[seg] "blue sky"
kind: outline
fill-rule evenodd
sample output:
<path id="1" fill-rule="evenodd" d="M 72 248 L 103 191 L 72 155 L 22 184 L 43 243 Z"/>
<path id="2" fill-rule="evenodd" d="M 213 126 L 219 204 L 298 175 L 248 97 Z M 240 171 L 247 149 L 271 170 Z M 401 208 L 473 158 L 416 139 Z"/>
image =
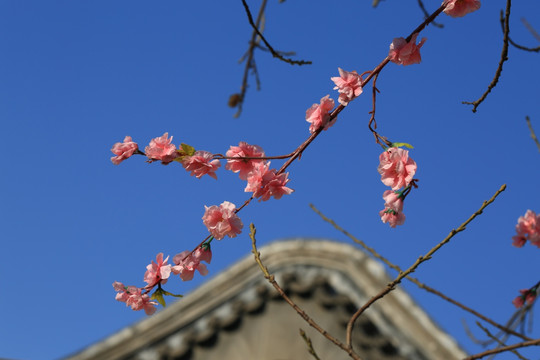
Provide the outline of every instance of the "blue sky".
<path id="1" fill-rule="evenodd" d="M 374 10 L 366 0 L 268 2 L 265 34 L 276 49 L 297 52 L 297 58 L 312 60 L 314 65 L 298 67 L 285 64 L 258 50 L 255 56 L 263 87 L 257 92 L 252 78 L 241 118 L 235 120 L 227 102 L 229 95 L 239 91 L 244 66 L 237 63 L 247 48 L 251 32 L 241 2 L 126 1 L 0 1 L 0 126 L 6 152 L 0 177 L 0 280 L 4 287 L 0 302 L 0 357 L 37 360 L 59 358 L 91 344 L 146 316 L 114 301 L 113 280 L 141 286 L 145 267 L 160 251 L 169 256 L 194 247 L 208 234 L 201 220 L 205 206 L 230 201 L 239 205 L 247 198 L 242 180 L 221 168 L 217 180 L 191 177 L 180 165 L 147 164 L 138 156 L 115 167 L 110 161 L 112 145 L 130 134 L 142 149 L 153 138 L 169 132 L 175 144 L 183 142 L 214 153 L 222 153 L 240 141 L 261 145 L 269 156 L 289 153 L 310 135 L 304 111 L 327 93 L 337 100 L 330 77 L 337 76 L 337 67 L 363 72 L 376 66 L 386 56 L 393 37 L 407 36 L 424 18 L 415 1 L 384 1 Z M 540 211 L 538 190 L 540 156 L 525 124 L 527 114 L 540 134 L 540 56 L 511 48 L 500 82 L 475 115 L 463 102 L 477 99 L 492 79 L 503 43 L 498 16 L 506 1 L 484 1 L 481 10 L 458 20 L 442 15 L 443 30 L 430 26 L 419 36 L 428 38 L 422 49 L 422 64 L 405 67 L 389 64 L 378 78 L 377 119 L 381 135 L 416 146 L 409 154 L 418 164 L 419 187 L 405 202 L 406 224 L 393 230 L 379 220 L 384 187 L 376 170 L 380 151 L 367 127 L 371 105 L 370 87 L 341 113 L 335 126 L 321 135 L 289 169 L 293 195 L 251 205 L 239 214 L 246 226 L 252 222 L 257 226 L 260 245 L 282 238 L 301 236 L 349 241 L 310 210 L 309 202 L 402 267 L 408 267 L 466 219 L 505 182 L 509 188 L 483 214 L 415 273 L 419 279 L 502 323 L 515 311 L 511 302 L 519 290 L 538 282 L 538 249 L 529 245 L 519 249 L 510 246 L 516 220 L 528 209 Z M 409 284 L 404 285 L 418 303 L 470 353 L 481 351 L 463 331 L 462 318 L 473 328 L 475 319 Z M 248 233 L 214 243 L 211 277 L 250 252 Z M 518 19 L 524 17 L 540 31 L 540 2 L 514 2 L 511 18 L 511 37 L 524 45 L 539 45 Z M 185 293 L 206 279 L 198 276 L 193 282 L 169 281 L 167 291 Z M 432 11 L 439 4 L 425 4 Z M 250 2 L 254 12 L 260 3 Z"/>

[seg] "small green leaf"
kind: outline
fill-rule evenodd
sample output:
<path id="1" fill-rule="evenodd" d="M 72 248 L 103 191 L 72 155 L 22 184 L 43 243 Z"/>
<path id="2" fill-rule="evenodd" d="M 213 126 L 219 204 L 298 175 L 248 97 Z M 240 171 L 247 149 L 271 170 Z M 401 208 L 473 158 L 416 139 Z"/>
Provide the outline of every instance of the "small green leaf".
<path id="1" fill-rule="evenodd" d="M 411 149 L 415 148 L 411 145 L 407 143 L 399 142 L 394 142 L 393 144 L 392 142 L 392 147 L 405 147 Z"/>
<path id="2" fill-rule="evenodd" d="M 195 148 L 189 145 L 182 143 L 180 147 L 180 149 L 185 155 L 189 156 L 193 156 L 195 152 Z"/>
<path id="3" fill-rule="evenodd" d="M 158 288 L 152 295 L 150 299 L 155 300 L 164 307 L 166 307 L 166 303 L 163 296 L 164 290 Z"/>

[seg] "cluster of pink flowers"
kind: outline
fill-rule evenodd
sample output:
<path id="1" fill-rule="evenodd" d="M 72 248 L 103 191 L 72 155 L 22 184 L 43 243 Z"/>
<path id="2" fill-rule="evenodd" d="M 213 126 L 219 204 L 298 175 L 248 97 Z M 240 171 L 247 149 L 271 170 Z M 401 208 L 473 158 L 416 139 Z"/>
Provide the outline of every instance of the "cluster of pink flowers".
<path id="1" fill-rule="evenodd" d="M 512 302 L 516 308 L 520 308 L 521 307 L 526 303 L 530 305 L 530 304 L 534 303 L 535 300 L 537 296 L 538 292 L 537 286 L 534 287 L 530 289 L 524 289 L 520 290 L 520 295 L 515 298 Z"/>
<path id="2" fill-rule="evenodd" d="M 533 210 L 528 210 L 524 216 L 519 217 L 518 222 L 516 226 L 516 235 L 512 237 L 513 245 L 517 247 L 523 247 L 527 240 L 533 245 L 540 247 L 540 213 L 538 216 Z"/>
<path id="3" fill-rule="evenodd" d="M 117 292 L 116 296 L 116 300 L 122 302 L 126 303 L 126 306 L 130 306 L 134 311 L 144 310 L 147 315 L 151 315 L 156 311 L 156 307 L 157 303 L 150 300 L 149 294 L 143 294 L 142 289 L 134 286 L 126 286 L 119 282 L 114 282 L 113 287 Z"/>
<path id="4" fill-rule="evenodd" d="M 144 276 L 144 281 L 148 284 L 145 288 L 140 288 L 133 286 L 126 286 L 119 282 L 113 282 L 113 288 L 117 291 L 116 300 L 126 303 L 126 306 L 130 306 L 134 311 L 144 310 L 147 315 L 153 314 L 156 310 L 157 302 L 151 300 L 157 293 L 161 294 L 173 295 L 161 289 L 161 285 L 165 284 L 172 273 L 179 276 L 184 282 L 192 279 L 195 271 L 198 270 L 201 275 L 207 275 L 208 271 L 205 265 L 201 261 L 210 263 L 212 256 L 209 243 L 205 243 L 192 252 L 185 251 L 174 256 L 173 259 L 174 266 L 167 264 L 168 258 L 163 259 L 163 253 L 159 253 L 156 257 L 156 262 L 153 261 L 147 266 L 147 270 Z M 156 285 L 159 287 L 154 296 L 150 297 L 147 293 Z"/>
<path id="5" fill-rule="evenodd" d="M 480 0 L 446 0 L 442 3 L 445 4 L 446 2 L 446 6 L 444 12 L 448 15 L 452 17 L 462 17 L 466 15 L 479 9 L 481 5 Z"/>
<path id="6" fill-rule="evenodd" d="M 412 37 L 410 41 L 408 42 L 402 37 L 394 39 L 391 44 L 389 54 L 389 60 L 399 65 L 406 65 L 417 64 L 421 62 L 420 49 L 427 39 L 423 37 L 420 43 L 416 44 L 418 33 L 415 33 Z"/>
<path id="7" fill-rule="evenodd" d="M 244 191 L 247 192 L 253 192 L 253 196 L 261 201 L 269 200 L 272 197 L 279 199 L 284 195 L 290 194 L 294 191 L 285 185 L 289 182 L 288 173 L 278 174 L 275 169 L 270 169 L 270 162 L 262 159 L 229 159 L 226 168 L 234 172 L 238 172 L 240 178 L 248 183 Z M 244 142 L 240 142 L 238 146 L 233 146 L 226 152 L 227 157 L 239 157 L 255 158 L 264 156 L 264 152 L 258 145 L 250 145 Z"/>
<path id="8" fill-rule="evenodd" d="M 314 104 L 306 110 L 306 121 L 310 123 L 309 131 L 313 133 L 322 127 L 326 130 L 332 126 L 338 118 L 334 118 L 331 122 L 330 119 L 330 111 L 334 108 L 335 104 L 333 99 L 329 98 L 330 95 L 326 95 L 325 97 L 321 98 L 320 104 Z"/>
<path id="9" fill-rule="evenodd" d="M 205 206 L 206 211 L 202 218 L 204 224 L 215 239 L 220 240 L 227 236 L 233 238 L 240 234 L 243 227 L 243 223 L 237 215 L 236 212 L 236 206 L 232 203 L 225 201 L 219 207 L 215 205 L 208 207 Z"/>
<path id="10" fill-rule="evenodd" d="M 402 225 L 406 219 L 403 213 L 403 206 L 404 194 L 412 181 L 417 168 L 416 164 L 408 155 L 408 151 L 400 148 L 392 147 L 382 153 L 379 158 L 380 162 L 378 167 L 378 171 L 381 175 L 381 181 L 392 189 L 384 192 L 382 197 L 385 201 L 385 209 L 379 212 L 383 223 L 387 223 L 393 228 L 398 225 Z M 401 192 L 399 188 L 404 188 Z"/>
<path id="11" fill-rule="evenodd" d="M 197 248 L 192 254 L 190 251 L 184 251 L 174 256 L 173 261 L 176 265 L 171 268 L 172 272 L 176 275 L 180 275 L 180 278 L 184 281 L 188 281 L 192 279 L 196 270 L 198 270 L 200 274 L 204 276 L 208 274 L 208 271 L 205 264 L 201 263 L 202 260 L 209 264 L 212 258 L 212 253 L 209 245 L 203 244 L 202 246 Z"/>
<path id="12" fill-rule="evenodd" d="M 355 71 L 349 72 L 339 68 L 338 69 L 340 76 L 338 77 L 332 77 L 331 79 L 335 84 L 334 90 L 338 90 L 339 94 L 338 102 L 344 106 L 347 106 L 349 102 L 360 95 L 363 91 L 362 84 L 363 82 L 361 76 Z"/>

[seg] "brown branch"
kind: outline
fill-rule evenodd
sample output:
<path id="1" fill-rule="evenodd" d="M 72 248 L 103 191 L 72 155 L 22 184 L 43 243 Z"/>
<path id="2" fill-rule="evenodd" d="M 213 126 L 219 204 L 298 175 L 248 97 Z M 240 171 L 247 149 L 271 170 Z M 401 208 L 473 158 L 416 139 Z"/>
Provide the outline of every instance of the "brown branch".
<path id="1" fill-rule="evenodd" d="M 234 115 L 235 119 L 239 117 L 242 111 L 242 108 L 248 86 L 247 82 L 250 68 L 254 70 L 257 79 L 258 75 L 256 68 L 254 58 L 254 51 L 257 46 L 259 46 L 260 36 L 258 39 L 257 36 L 258 30 L 264 20 L 264 11 L 268 0 L 263 0 L 260 7 L 255 26 L 257 31 L 253 30 L 249 45 L 249 47 L 246 53 L 239 61 L 240 63 L 245 59 L 247 54 L 246 65 L 244 71 L 240 93 L 236 93 L 230 96 L 229 101 L 229 107 L 238 107 L 237 111 Z M 259 81 L 257 83 L 258 89 L 260 86 Z"/>
<path id="2" fill-rule="evenodd" d="M 508 37 L 509 43 L 515 47 L 521 50 L 532 52 L 540 52 L 540 46 L 533 48 L 523 46 L 516 43 L 510 38 L 512 37 Z M 504 34 L 505 28 L 505 19 L 501 12 L 500 18 L 501 28 Z M 525 26 L 529 25 L 530 26 L 526 21 L 527 20 L 522 19 L 522 21 L 525 21 Z M 530 28 L 529 31 L 532 29 L 534 36 L 534 29 Z"/>
<path id="3" fill-rule="evenodd" d="M 425 18 L 428 18 L 429 16 L 429 14 L 424 5 L 422 0 L 418 0 L 418 4 L 420 8 L 423 13 Z M 432 23 L 435 27 L 442 28 L 445 26 L 442 24 L 440 24 L 434 21 Z"/>
<path id="4" fill-rule="evenodd" d="M 406 279 L 412 282 L 420 288 L 429 292 L 473 315 L 483 320 L 504 332 L 521 338 L 524 340 L 532 340 L 532 339 L 498 323 L 473 309 L 451 298 L 439 291 L 421 282 L 417 279 L 411 276 L 407 276 Z M 326 216 L 312 204 L 310 204 L 311 209 L 321 217 L 325 221 L 329 223 L 337 230 L 343 233 L 343 234 L 362 247 L 375 258 L 381 261 L 389 267 L 399 273 L 403 272 L 400 267 L 394 264 L 364 242 L 351 234 L 340 226 L 333 220 Z"/>
<path id="5" fill-rule="evenodd" d="M 495 335 L 491 334 L 489 330 L 483 326 L 478 322 L 476 322 L 476 325 L 482 329 L 486 334 L 486 335 L 494 341 L 498 343 L 500 347 L 504 347 L 507 346 L 507 345 L 497 338 Z M 509 350 L 522 360 L 528 360 L 525 358 L 515 350 Z"/>
<path id="6" fill-rule="evenodd" d="M 313 347 L 312 341 L 311 340 L 306 334 L 304 330 L 300 328 L 299 331 L 301 336 L 306 343 L 306 346 L 307 344 L 309 354 L 310 354 L 317 360 L 321 360 L 318 356 Z"/>
<path id="7" fill-rule="evenodd" d="M 529 116 L 526 116 L 525 118 L 528 126 L 531 133 L 531 138 L 533 139 L 537 146 L 540 152 L 540 143 L 532 127 Z"/>
<path id="8" fill-rule="evenodd" d="M 254 30 L 264 43 L 270 51 L 274 57 L 292 65 L 308 65 L 313 63 L 311 61 L 299 60 L 294 60 L 286 58 L 279 54 L 279 52 L 275 51 L 272 47 L 264 37 L 255 24 L 248 5 L 247 6 L 246 0 L 242 0 L 245 10 L 247 14 L 250 25 L 252 26 Z"/>
<path id="9" fill-rule="evenodd" d="M 448 236 L 424 255 L 419 257 L 407 270 L 401 272 L 395 280 L 387 284 L 386 288 L 382 290 L 362 306 L 351 318 L 347 326 L 347 332 L 346 341 L 348 346 L 352 348 L 352 332 L 354 324 L 358 317 L 374 303 L 385 296 L 389 293 L 394 290 L 397 285 L 407 276 L 418 268 L 424 262 L 431 259 L 434 253 L 438 251 L 443 246 L 449 242 L 456 234 L 465 230 L 467 225 L 479 215 L 482 214 L 483 210 L 496 199 L 498 195 L 506 189 L 506 185 L 504 183 L 500 188 L 488 201 L 484 201 L 481 207 L 456 229 L 453 229 L 448 235 Z"/>
<path id="10" fill-rule="evenodd" d="M 465 358 L 464 360 L 472 360 L 481 359 L 481 358 L 486 356 L 500 353 L 530 346 L 535 346 L 540 345 L 540 339 L 534 339 L 536 340 L 527 341 L 508 346 L 498 348 L 490 350 L 485 351 Z"/>
<path id="11" fill-rule="evenodd" d="M 271 275 L 266 267 L 262 262 L 259 251 L 257 250 L 255 237 L 256 229 L 252 222 L 250 225 L 250 236 L 252 243 L 252 252 L 254 255 L 255 260 L 265 277 L 276 290 L 283 299 L 312 327 L 337 346 L 347 353 L 352 358 L 356 360 L 361 360 L 358 354 L 356 354 L 352 348 L 348 347 L 321 327 L 302 309 L 294 302 L 290 299 L 276 281 L 274 275 Z"/>
<path id="12" fill-rule="evenodd" d="M 511 0 L 507 0 L 504 24 L 503 47 L 500 60 L 494 77 L 487 89 L 481 97 L 477 100 L 473 102 L 469 102 L 463 101 L 463 104 L 473 105 L 472 113 L 476 113 L 478 107 L 486 98 L 491 91 L 497 84 L 502 72 L 504 62 L 508 60 L 509 29 L 509 20 L 511 4 Z M 501 15 L 502 17 L 502 10 Z"/>

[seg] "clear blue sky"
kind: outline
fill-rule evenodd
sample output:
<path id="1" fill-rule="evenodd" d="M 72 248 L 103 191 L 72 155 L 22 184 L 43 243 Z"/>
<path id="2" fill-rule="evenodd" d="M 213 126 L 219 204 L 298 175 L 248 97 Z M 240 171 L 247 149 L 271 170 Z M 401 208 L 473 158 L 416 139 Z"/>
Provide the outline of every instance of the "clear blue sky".
<path id="1" fill-rule="evenodd" d="M 337 76 L 337 67 L 360 72 L 372 69 L 386 56 L 393 37 L 407 36 L 424 18 L 415 1 L 384 1 L 374 10 L 368 0 L 268 2 L 265 34 L 276 49 L 297 51 L 297 58 L 313 60 L 313 66 L 289 66 L 260 51 L 255 54 L 263 88 L 257 93 L 252 77 L 242 116 L 236 120 L 227 104 L 229 95 L 239 90 L 244 67 L 236 62 L 247 48 L 251 30 L 240 1 L 1 1 L 0 5 L 0 123 L 4 153 L 0 184 L 0 310 L 0 357 L 37 360 L 57 358 L 76 351 L 145 317 L 114 300 L 113 281 L 142 286 L 145 267 L 159 252 L 171 255 L 193 247 L 208 234 L 201 220 L 205 206 L 230 201 L 239 205 L 247 198 L 242 180 L 221 168 L 218 179 L 192 177 L 179 165 L 146 164 L 141 156 L 115 166 L 110 161 L 112 145 L 129 135 L 143 147 L 152 139 L 168 131 L 174 139 L 214 153 L 222 153 L 240 141 L 261 145 L 270 156 L 288 153 L 309 136 L 304 110 L 327 94 L 337 99 L 330 77 Z M 473 213 L 505 182 L 509 187 L 485 213 L 415 273 L 418 278 L 502 323 L 513 313 L 512 298 L 538 280 L 539 249 L 528 245 L 521 249 L 510 246 L 516 220 L 528 209 L 540 211 L 538 190 L 540 155 L 531 139 L 524 119 L 527 114 L 540 134 L 540 55 L 511 49 L 500 82 L 476 114 L 460 101 L 477 99 L 492 79 L 503 46 L 498 16 L 506 1 L 484 1 L 480 11 L 459 19 L 440 16 L 444 29 L 429 27 L 419 36 L 429 38 L 422 49 L 423 64 L 404 67 L 391 64 L 379 76 L 377 111 L 379 130 L 392 140 L 414 144 L 410 155 L 418 163 L 419 186 L 405 201 L 406 224 L 394 230 L 381 223 L 378 213 L 383 207 L 382 193 L 385 189 L 376 170 L 380 151 L 367 127 L 371 105 L 370 88 L 341 113 L 335 126 L 318 138 L 290 169 L 290 185 L 296 192 L 279 200 L 253 204 L 240 213 L 244 224 L 256 223 L 260 245 L 280 238 L 304 236 L 350 241 L 318 218 L 307 206 L 311 203 L 402 267 L 406 268 Z M 409 284 L 403 285 L 428 313 L 468 351 L 481 351 L 464 333 L 462 318 L 473 328 L 475 319 Z M 251 251 L 248 234 L 214 243 L 211 277 Z M 533 1 L 513 3 L 510 36 L 524 45 L 539 46 L 518 19 L 525 17 L 540 31 L 540 3 Z M 195 282 L 168 281 L 167 290 L 184 294 L 206 279 L 196 275 Z M 431 11 L 440 3 L 426 4 Z M 259 2 L 249 2 L 255 12 Z"/>

